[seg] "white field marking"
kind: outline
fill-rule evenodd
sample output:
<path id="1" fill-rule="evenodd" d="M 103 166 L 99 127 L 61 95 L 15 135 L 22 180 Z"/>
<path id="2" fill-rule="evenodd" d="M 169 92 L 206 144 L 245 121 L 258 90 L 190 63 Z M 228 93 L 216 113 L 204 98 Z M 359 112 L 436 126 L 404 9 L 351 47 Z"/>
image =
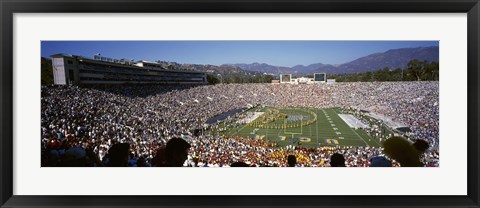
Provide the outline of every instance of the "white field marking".
<path id="1" fill-rule="evenodd" d="M 344 138 L 345 137 L 340 137 L 337 139 L 339 139 L 343 140 Z"/>
<path id="2" fill-rule="evenodd" d="M 342 133 L 340 132 L 334 132 L 338 135 L 340 135 Z"/>
<path id="3" fill-rule="evenodd" d="M 331 124 L 331 126 L 337 126 L 335 124 Z"/>
<path id="4" fill-rule="evenodd" d="M 350 128 L 365 128 L 369 126 L 366 124 L 365 124 L 356 117 L 354 115 L 348 114 L 337 114 L 337 116 L 341 118 Z"/>
<path id="5" fill-rule="evenodd" d="M 333 128 L 333 130 L 338 131 L 338 128 Z"/>
<path id="6" fill-rule="evenodd" d="M 333 123 L 333 121 L 329 121 L 329 123 Z"/>

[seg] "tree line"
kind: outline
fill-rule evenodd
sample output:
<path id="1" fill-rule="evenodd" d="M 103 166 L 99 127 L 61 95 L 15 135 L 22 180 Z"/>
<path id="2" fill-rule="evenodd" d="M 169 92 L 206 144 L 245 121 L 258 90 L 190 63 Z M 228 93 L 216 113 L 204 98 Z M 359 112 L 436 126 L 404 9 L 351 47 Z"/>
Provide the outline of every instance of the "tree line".
<path id="1" fill-rule="evenodd" d="M 51 59 L 49 59 L 42 57 L 41 60 L 41 85 L 50 85 L 54 83 L 53 80 L 53 70 L 52 63 Z"/>

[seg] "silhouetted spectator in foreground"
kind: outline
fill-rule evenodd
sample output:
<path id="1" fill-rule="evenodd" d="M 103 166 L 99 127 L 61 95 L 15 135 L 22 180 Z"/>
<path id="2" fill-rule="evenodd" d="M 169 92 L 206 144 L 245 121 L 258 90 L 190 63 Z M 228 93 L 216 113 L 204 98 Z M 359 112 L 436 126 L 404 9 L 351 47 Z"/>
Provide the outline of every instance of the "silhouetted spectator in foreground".
<path id="1" fill-rule="evenodd" d="M 166 166 L 166 147 L 164 146 L 160 147 L 159 147 L 156 152 L 154 157 L 153 157 L 151 162 L 153 167 L 162 167 Z"/>
<path id="2" fill-rule="evenodd" d="M 169 167 L 182 167 L 185 161 L 188 157 L 188 149 L 192 146 L 184 140 L 180 138 L 172 138 L 167 142 L 166 149 L 166 160 L 167 162 L 166 166 Z"/>
<path id="3" fill-rule="evenodd" d="M 230 167 L 251 167 L 249 165 L 243 162 L 236 162 L 232 163 Z"/>
<path id="4" fill-rule="evenodd" d="M 424 153 L 429 147 L 429 143 L 428 142 L 424 140 L 419 139 L 417 140 L 413 143 L 414 148 L 420 153 Z"/>
<path id="5" fill-rule="evenodd" d="M 370 159 L 370 166 L 368 167 L 392 167 L 392 162 L 386 158 L 382 156 L 377 156 Z"/>
<path id="6" fill-rule="evenodd" d="M 99 158 L 94 152 L 91 148 L 87 148 L 86 150 L 85 148 L 87 158 L 88 158 L 87 166 L 90 167 L 103 167 L 105 166 Z"/>
<path id="7" fill-rule="evenodd" d="M 60 156 L 58 151 L 56 150 L 47 149 L 44 154 L 46 155 L 45 161 L 42 157 L 42 162 L 45 162 L 45 164 L 48 164 L 44 166 L 51 167 L 55 167 L 63 164 L 59 164 L 61 156 Z"/>
<path id="8" fill-rule="evenodd" d="M 198 167 L 199 159 L 199 157 L 198 156 L 194 156 L 193 159 L 194 165 L 193 163 L 194 167 Z"/>
<path id="9" fill-rule="evenodd" d="M 128 165 L 129 153 L 130 145 L 127 143 L 120 143 L 113 145 L 108 151 L 109 162 L 108 166 L 113 167 L 127 167 Z"/>
<path id="10" fill-rule="evenodd" d="M 296 157 L 293 155 L 288 155 L 287 160 L 289 168 L 290 167 L 295 167 L 296 163 Z"/>
<path id="11" fill-rule="evenodd" d="M 330 158 L 330 163 L 331 167 L 346 167 L 345 164 L 345 159 L 343 155 L 338 153 L 334 153 Z"/>
<path id="12" fill-rule="evenodd" d="M 67 167 L 85 167 L 87 163 L 87 159 L 86 156 L 87 156 L 86 152 L 83 148 L 77 147 L 71 147 L 73 148 L 69 148 L 65 153 L 64 158 L 62 164 L 62 166 Z"/>
<path id="13" fill-rule="evenodd" d="M 148 167 L 147 163 L 146 162 L 144 157 L 139 157 L 136 163 L 137 167 Z"/>
<path id="14" fill-rule="evenodd" d="M 423 165 L 419 159 L 419 153 L 411 143 L 407 140 L 401 137 L 392 137 L 387 139 L 383 144 L 385 154 L 391 158 L 399 162 L 402 167 L 422 167 Z"/>

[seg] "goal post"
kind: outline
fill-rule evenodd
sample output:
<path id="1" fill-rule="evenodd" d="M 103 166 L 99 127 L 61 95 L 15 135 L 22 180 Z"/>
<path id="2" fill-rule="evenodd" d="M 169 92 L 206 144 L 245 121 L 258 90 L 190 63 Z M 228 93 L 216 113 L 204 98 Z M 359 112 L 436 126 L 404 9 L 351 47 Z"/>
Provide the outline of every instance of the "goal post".
<path id="1" fill-rule="evenodd" d="M 303 116 L 300 120 L 300 132 L 287 132 L 287 118 L 284 118 L 284 134 L 287 135 L 291 135 L 293 140 L 295 135 L 299 135 L 303 134 Z"/>

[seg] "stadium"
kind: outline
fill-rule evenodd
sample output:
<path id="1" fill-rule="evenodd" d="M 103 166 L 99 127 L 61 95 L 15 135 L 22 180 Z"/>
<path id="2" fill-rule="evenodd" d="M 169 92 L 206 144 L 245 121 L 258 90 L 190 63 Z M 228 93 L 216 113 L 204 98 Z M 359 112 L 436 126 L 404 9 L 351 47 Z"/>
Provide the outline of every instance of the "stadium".
<path id="1" fill-rule="evenodd" d="M 331 167 L 330 155 L 337 153 L 343 155 L 346 167 L 367 167 L 371 165 L 371 158 L 380 156 L 391 161 L 393 166 L 403 166 L 384 152 L 384 142 L 393 136 L 401 136 L 412 144 L 419 140 L 428 142 L 428 150 L 418 155 L 424 167 L 435 167 L 439 165 L 438 141 L 439 135 L 439 81 L 381 82 L 340 82 L 328 83 L 326 74 L 320 72 L 321 78 L 305 79 L 308 84 L 300 83 L 289 75 L 281 75 L 281 84 L 259 83 L 237 84 L 207 84 L 205 73 L 160 68 L 145 68 L 137 63 L 113 63 L 107 60 L 92 60 L 77 56 L 55 55 L 56 59 L 64 58 L 54 65 L 55 86 L 42 86 L 42 167 L 73 166 L 106 166 L 113 163 L 115 154 L 126 153 L 128 160 L 123 166 L 140 167 L 165 166 L 165 148 L 173 137 L 186 141 L 189 147 L 181 166 L 198 167 L 229 167 L 236 163 L 259 167 L 288 167 L 286 158 L 290 155 L 296 156 L 296 166 L 307 167 Z M 95 79 L 85 79 L 85 66 L 85 62 L 97 64 Z M 157 83 L 162 85 L 144 85 L 144 78 Z M 128 149 L 112 148 L 119 144 L 128 144 Z M 101 68 L 109 68 L 108 73 L 122 76 L 105 75 Z M 127 68 L 138 72 L 126 73 L 119 69 Z M 76 64 L 64 68 L 72 58 Z M 155 72 L 155 76 L 136 76 Z M 163 72 L 177 73 L 169 76 Z M 74 71 L 75 76 L 67 74 Z M 171 81 L 164 81 L 176 77 Z"/>

